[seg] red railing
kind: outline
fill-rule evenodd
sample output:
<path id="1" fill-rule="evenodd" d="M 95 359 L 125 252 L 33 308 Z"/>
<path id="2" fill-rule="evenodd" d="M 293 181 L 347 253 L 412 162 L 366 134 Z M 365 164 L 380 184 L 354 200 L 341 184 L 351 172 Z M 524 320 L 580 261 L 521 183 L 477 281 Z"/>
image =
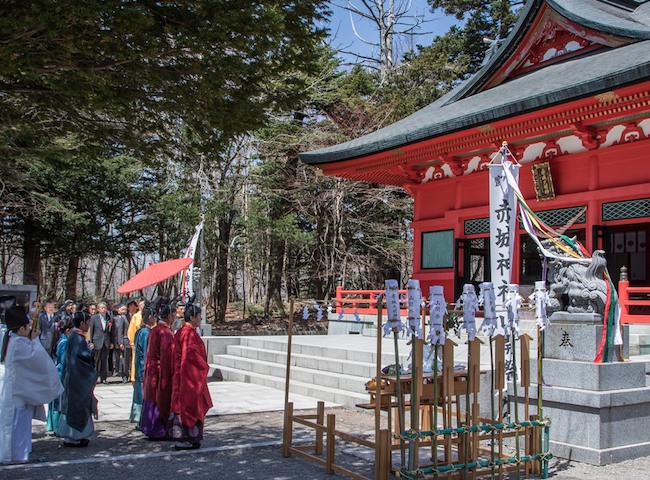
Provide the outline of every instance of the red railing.
<path id="1" fill-rule="evenodd" d="M 377 310 L 376 305 L 378 296 L 385 293 L 385 290 L 344 290 L 342 286 L 337 286 L 336 291 L 336 311 L 340 312 L 342 307 L 346 313 L 352 313 L 356 311 L 359 314 L 377 315 Z M 407 290 L 399 290 L 402 300 L 402 305 L 406 305 L 406 298 Z M 407 315 L 407 309 L 404 308 L 400 311 L 402 315 Z"/>
<path id="2" fill-rule="evenodd" d="M 619 301 L 621 305 L 621 323 L 628 324 L 650 324 L 650 287 L 630 287 L 629 284 L 626 267 L 622 267 L 618 284 L 618 291 Z M 629 308 L 631 307 L 646 307 L 649 314 L 638 313 L 639 308 Z"/>

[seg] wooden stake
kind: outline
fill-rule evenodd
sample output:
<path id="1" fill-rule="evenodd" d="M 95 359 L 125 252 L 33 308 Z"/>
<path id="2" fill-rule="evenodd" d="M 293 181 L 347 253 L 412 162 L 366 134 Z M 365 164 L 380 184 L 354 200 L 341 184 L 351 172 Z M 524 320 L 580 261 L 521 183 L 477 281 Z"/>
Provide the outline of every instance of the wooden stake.
<path id="1" fill-rule="evenodd" d="M 289 403 L 285 406 L 284 419 L 283 444 L 283 455 L 286 459 L 292 455 L 290 449 L 292 445 L 292 433 L 293 411 L 293 403 Z"/>
<path id="2" fill-rule="evenodd" d="M 290 377 L 291 361 L 292 339 L 293 320 L 294 310 L 294 302 L 292 298 L 290 301 L 289 317 L 288 334 L 287 359 L 285 379 L 285 395 L 284 399 L 285 409 L 289 402 Z"/>

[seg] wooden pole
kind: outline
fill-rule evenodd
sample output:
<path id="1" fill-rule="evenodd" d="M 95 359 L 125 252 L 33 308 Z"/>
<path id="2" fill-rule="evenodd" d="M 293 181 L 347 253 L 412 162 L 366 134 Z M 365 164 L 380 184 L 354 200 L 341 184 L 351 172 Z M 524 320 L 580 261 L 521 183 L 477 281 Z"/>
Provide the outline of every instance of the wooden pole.
<path id="1" fill-rule="evenodd" d="M 438 428 L 438 412 L 439 400 L 438 377 L 438 365 L 439 343 L 436 341 L 434 348 L 434 360 L 433 364 L 434 374 L 434 381 L 433 388 L 434 404 L 432 428 L 431 428 L 434 433 L 432 441 L 432 454 L 431 452 L 434 467 L 437 471 L 438 463 L 438 436 L 437 432 Z"/>
<path id="2" fill-rule="evenodd" d="M 336 426 L 334 414 L 328 414 L 327 417 L 326 447 L 326 474 L 334 474 L 335 454 L 335 430 Z"/>
<path id="3" fill-rule="evenodd" d="M 316 433 L 315 452 L 317 455 L 321 455 L 323 450 L 323 435 L 324 433 L 322 429 L 316 429 Z M 317 403 L 317 424 L 322 426 L 325 425 L 324 402 L 319 400 Z"/>
<path id="4" fill-rule="evenodd" d="M 544 419 L 543 414 L 543 367 L 544 331 L 539 326 L 537 331 L 538 335 L 537 342 L 538 340 L 538 348 L 537 357 L 538 361 L 537 370 L 537 418 L 540 422 Z M 540 453 L 545 453 L 544 446 L 544 428 L 539 428 L 539 437 L 538 442 L 543 451 Z M 544 475 L 544 469 L 545 465 L 544 461 L 540 461 L 539 468 L 542 475 Z M 541 477 L 546 479 L 546 476 Z"/>
<path id="5" fill-rule="evenodd" d="M 400 468 L 403 468 L 406 462 L 405 447 L 405 441 L 403 436 L 405 419 L 404 418 L 404 400 L 401 385 L 401 378 L 398 339 L 398 328 L 393 328 L 394 349 L 395 357 L 396 383 L 397 406 L 398 412 L 399 438 L 400 443 L 401 463 Z"/>
<path id="6" fill-rule="evenodd" d="M 454 359 L 454 347 L 457 346 L 453 341 L 447 338 L 443 348 L 442 379 L 442 387 L 443 405 L 445 410 L 444 417 L 445 421 L 443 427 L 448 428 L 452 428 L 452 405 L 454 393 L 455 378 Z M 453 463 L 451 447 L 451 435 L 445 435 L 444 440 L 444 461 L 447 463 Z"/>
<path id="7" fill-rule="evenodd" d="M 391 466 L 390 464 L 386 467 L 383 466 L 380 460 L 383 454 L 380 436 L 381 428 L 381 414 L 382 392 L 382 338 L 381 334 L 382 330 L 382 315 L 383 299 L 381 296 L 377 299 L 376 306 L 377 314 L 376 369 L 375 382 L 376 380 L 375 393 L 375 478 L 382 478 L 382 468 L 387 468 L 390 470 Z M 389 419 L 392 400 L 389 396 Z M 388 425 L 390 429 L 390 420 Z"/>
<path id="8" fill-rule="evenodd" d="M 292 298 L 290 301 L 289 317 L 288 332 L 287 359 L 285 381 L 285 396 L 284 398 L 285 408 L 287 407 L 289 400 L 290 375 L 291 361 L 292 339 L 293 322 L 294 310 L 294 301 Z"/>
<path id="9" fill-rule="evenodd" d="M 284 418 L 283 446 L 283 455 L 286 459 L 291 456 L 292 437 L 292 433 L 293 411 L 293 403 L 289 403 L 285 405 Z"/>
<path id="10" fill-rule="evenodd" d="M 518 390 L 517 388 L 518 378 L 516 356 L 516 343 L 515 332 L 513 331 L 511 336 L 513 371 L 513 389 L 514 403 L 513 401 L 515 423 L 519 425 Z M 517 427 L 515 431 L 515 441 L 516 459 L 519 461 L 521 457 L 520 452 L 520 431 Z M 519 462 L 516 466 L 516 479 L 520 480 L 520 465 Z"/>
<path id="11" fill-rule="evenodd" d="M 489 343 L 490 352 L 491 372 L 490 395 L 491 417 L 491 423 L 492 427 L 496 423 L 494 398 L 495 396 L 495 369 L 494 346 L 494 341 L 492 336 L 489 336 Z M 494 464 L 495 456 L 495 432 L 493 428 L 490 432 L 491 438 L 491 478 L 494 479 L 495 473 L 495 468 Z"/>
<path id="12" fill-rule="evenodd" d="M 495 339 L 495 371 L 495 388 L 497 391 L 498 404 L 497 408 L 498 412 L 498 421 L 503 422 L 503 393 L 505 378 L 505 339 L 503 335 L 498 335 Z M 498 454 L 500 460 L 503 456 L 503 431 L 499 429 L 498 436 Z M 499 463 L 499 477 L 503 479 L 503 465 Z"/>

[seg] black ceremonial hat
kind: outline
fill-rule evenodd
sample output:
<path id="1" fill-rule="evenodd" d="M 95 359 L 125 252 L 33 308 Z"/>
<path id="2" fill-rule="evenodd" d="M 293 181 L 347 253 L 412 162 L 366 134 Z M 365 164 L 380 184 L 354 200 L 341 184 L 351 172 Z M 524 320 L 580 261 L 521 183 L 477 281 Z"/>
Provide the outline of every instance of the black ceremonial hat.
<path id="1" fill-rule="evenodd" d="M 5 311 L 5 321 L 8 330 L 15 330 L 24 325 L 26 325 L 29 323 L 29 319 L 24 308 L 20 306 L 14 306 Z"/>

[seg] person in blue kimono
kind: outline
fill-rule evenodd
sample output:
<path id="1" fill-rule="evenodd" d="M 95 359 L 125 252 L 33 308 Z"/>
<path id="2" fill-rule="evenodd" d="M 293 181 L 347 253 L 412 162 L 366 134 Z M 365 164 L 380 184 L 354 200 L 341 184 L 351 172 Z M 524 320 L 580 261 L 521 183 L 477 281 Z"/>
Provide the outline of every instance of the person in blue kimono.
<path id="1" fill-rule="evenodd" d="M 98 374 L 95 368 L 93 353 L 88 344 L 85 336 L 89 326 L 89 315 L 85 312 L 76 312 L 73 317 L 73 328 L 68 337 L 63 363 L 62 374 L 62 381 L 64 388 L 64 392 L 61 398 L 61 410 L 58 428 L 58 433 L 64 440 L 63 445 L 67 447 L 86 447 L 94 430 L 94 426 L 92 416 L 97 414 L 97 402 L 93 393 Z"/>
<path id="2" fill-rule="evenodd" d="M 150 307 L 145 307 L 142 312 L 142 324 L 135 334 L 134 345 L 135 376 L 133 398 L 129 421 L 132 423 L 137 423 L 136 429 L 140 429 L 140 422 L 142 410 L 143 398 L 143 383 L 147 350 L 150 331 L 155 322 L 155 311 Z"/>
<path id="3" fill-rule="evenodd" d="M 54 358 L 57 371 L 60 380 L 62 380 L 68 336 L 72 329 L 74 324 L 70 321 L 60 327 L 60 336 L 57 344 L 54 350 Z M 54 435 L 58 435 L 58 429 L 60 414 L 60 397 L 56 397 L 48 406 L 47 425 L 46 431 L 54 433 Z"/>

